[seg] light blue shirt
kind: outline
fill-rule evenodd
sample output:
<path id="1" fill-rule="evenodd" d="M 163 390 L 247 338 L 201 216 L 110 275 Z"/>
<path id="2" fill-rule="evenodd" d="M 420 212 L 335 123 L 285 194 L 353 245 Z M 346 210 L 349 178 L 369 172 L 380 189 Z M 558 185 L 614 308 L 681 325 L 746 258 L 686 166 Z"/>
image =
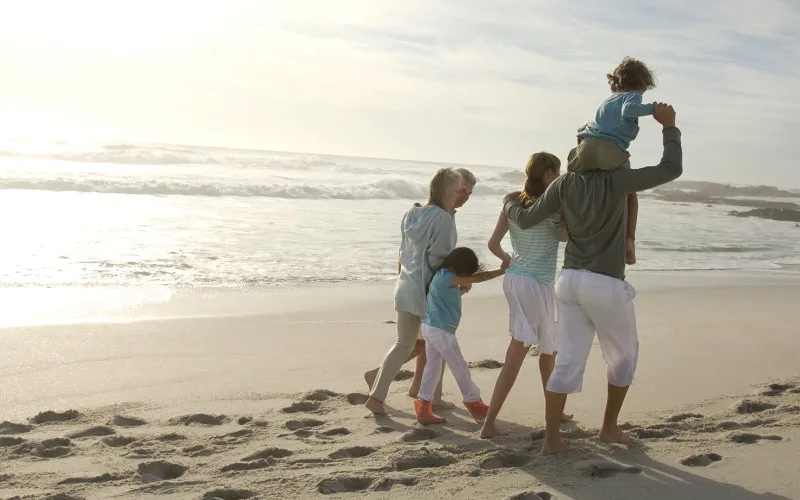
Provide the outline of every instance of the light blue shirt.
<path id="1" fill-rule="evenodd" d="M 559 222 L 561 216 L 555 215 L 528 229 L 522 229 L 514 222 L 509 219 L 509 230 L 513 251 L 511 261 L 507 273 L 526 275 L 552 287 L 555 282 L 559 244 L 560 227 Z"/>
<path id="2" fill-rule="evenodd" d="M 642 104 L 642 93 L 637 91 L 613 93 L 598 107 L 594 119 L 589 121 L 586 125 L 578 134 L 578 138 L 597 138 L 610 140 L 614 142 L 626 152 L 630 144 L 637 136 L 639 131 L 638 117 L 653 115 L 653 103 Z"/>
<path id="3" fill-rule="evenodd" d="M 427 299 L 427 311 L 422 323 L 451 333 L 455 333 L 460 321 L 462 310 L 462 303 L 460 287 L 452 284 L 452 280 L 456 275 L 449 270 L 441 269 L 436 273 L 431 282 Z"/>

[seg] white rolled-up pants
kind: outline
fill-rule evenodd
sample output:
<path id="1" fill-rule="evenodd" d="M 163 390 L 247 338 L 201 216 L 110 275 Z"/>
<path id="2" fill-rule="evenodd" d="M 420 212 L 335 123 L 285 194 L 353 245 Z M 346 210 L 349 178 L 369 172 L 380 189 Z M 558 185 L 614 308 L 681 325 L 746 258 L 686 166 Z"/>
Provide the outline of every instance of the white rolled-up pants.
<path id="1" fill-rule="evenodd" d="M 555 286 L 558 323 L 558 353 L 554 370 L 547 384 L 547 391 L 570 394 L 581 392 L 585 367 L 596 332 L 607 367 L 608 382 L 613 386 L 626 387 L 632 383 L 638 360 L 639 342 L 633 300 L 636 294 L 634 288 L 626 281 L 584 270 L 564 269 Z"/>

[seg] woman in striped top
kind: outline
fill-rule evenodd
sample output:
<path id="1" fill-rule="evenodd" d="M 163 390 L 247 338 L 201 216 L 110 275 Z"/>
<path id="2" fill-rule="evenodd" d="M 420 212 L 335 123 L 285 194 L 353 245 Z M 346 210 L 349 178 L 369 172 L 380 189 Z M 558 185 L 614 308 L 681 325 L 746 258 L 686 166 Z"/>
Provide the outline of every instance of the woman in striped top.
<path id="1" fill-rule="evenodd" d="M 505 363 L 498 377 L 481 434 L 481 438 L 490 438 L 501 434 L 496 425 L 496 419 L 503 404 L 514 383 L 531 346 L 535 344 L 539 346 L 539 365 L 542 382 L 545 387 L 555 365 L 557 329 L 555 323 L 555 305 L 554 288 L 559 241 L 566 241 L 566 229 L 557 215 L 529 229 L 523 230 L 501 213 L 488 245 L 491 252 L 502 260 L 502 267 L 506 269 L 503 287 L 509 306 L 509 331 L 512 338 L 506 354 Z M 527 164 L 524 190 L 520 195 L 520 201 L 526 206 L 531 205 L 560 174 L 560 160 L 550 153 L 540 152 L 532 155 Z M 514 254 L 508 255 L 502 248 L 501 241 L 509 231 Z M 569 420 L 571 416 L 564 414 L 562 419 Z"/>

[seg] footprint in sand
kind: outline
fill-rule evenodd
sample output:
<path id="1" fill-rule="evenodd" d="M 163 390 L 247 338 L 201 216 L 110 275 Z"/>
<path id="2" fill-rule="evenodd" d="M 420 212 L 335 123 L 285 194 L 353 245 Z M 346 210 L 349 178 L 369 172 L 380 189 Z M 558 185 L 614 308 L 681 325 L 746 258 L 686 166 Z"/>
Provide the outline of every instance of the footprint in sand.
<path id="1" fill-rule="evenodd" d="M 638 428 L 631 431 L 635 436 L 641 439 L 661 439 L 674 436 L 676 432 L 668 428 Z"/>
<path id="2" fill-rule="evenodd" d="M 172 425 L 183 425 L 187 426 L 195 424 L 209 426 L 216 426 L 224 424 L 227 420 L 227 416 L 223 415 L 214 415 L 199 413 L 201 414 L 196 414 L 186 415 L 170 419 L 169 424 Z"/>
<path id="3" fill-rule="evenodd" d="M 265 449 L 247 456 L 241 460 L 244 462 L 249 462 L 264 459 L 274 458 L 275 459 L 284 458 L 292 455 L 294 453 L 290 450 L 279 448 L 270 447 Z"/>
<path id="4" fill-rule="evenodd" d="M 53 438 L 41 441 L 38 445 L 36 445 L 30 450 L 30 454 L 41 458 L 60 458 L 69 455 L 71 451 L 72 444 L 69 438 Z M 25 448 L 24 446 L 20 448 Z"/>
<path id="5" fill-rule="evenodd" d="M 757 395 L 768 396 L 782 396 L 785 392 L 796 388 L 795 384 L 772 383 L 756 391 Z"/>
<path id="6" fill-rule="evenodd" d="M 319 432 L 319 434 L 329 437 L 334 436 L 342 436 L 351 434 L 351 431 L 345 428 L 334 428 Z"/>
<path id="7" fill-rule="evenodd" d="M 385 426 L 379 426 L 375 428 L 371 434 L 385 434 L 390 433 L 397 432 L 397 430 L 391 427 Z"/>
<path id="8" fill-rule="evenodd" d="M 492 470 L 504 468 L 515 468 L 523 466 L 529 463 L 533 458 L 531 456 L 507 450 L 503 450 L 494 452 L 488 457 L 481 461 L 480 467 L 485 470 Z"/>
<path id="9" fill-rule="evenodd" d="M 365 404 L 369 397 L 370 396 L 359 393 L 350 393 L 346 395 L 347 402 L 352 405 L 361 405 Z"/>
<path id="10" fill-rule="evenodd" d="M 314 431 L 307 429 L 299 429 L 289 433 L 279 434 L 278 437 L 281 438 L 292 436 L 297 437 L 303 439 L 308 438 L 316 434 Z"/>
<path id="11" fill-rule="evenodd" d="M 526 491 L 517 493 L 516 493 L 506 497 L 504 500 L 550 500 L 553 498 L 552 494 L 542 491 L 543 492 Z"/>
<path id="12" fill-rule="evenodd" d="M 456 457 L 451 454 L 434 451 L 423 448 L 400 454 L 392 459 L 392 465 L 394 469 L 400 472 L 413 469 L 436 468 L 451 465 L 457 461 Z"/>
<path id="13" fill-rule="evenodd" d="M 78 419 L 83 415 L 75 410 L 67 410 L 63 412 L 48 411 L 42 412 L 29 419 L 33 424 L 40 424 L 62 422 L 70 421 Z"/>
<path id="14" fill-rule="evenodd" d="M 181 449 L 181 453 L 185 455 L 193 458 L 200 457 L 204 457 L 213 455 L 216 452 L 212 449 L 210 449 L 203 445 L 195 445 L 193 446 L 185 447 Z"/>
<path id="15" fill-rule="evenodd" d="M 33 428 L 31 425 L 14 423 L 6 421 L 3 421 L 0 425 L 0 435 L 19 434 L 30 432 Z"/>
<path id="16" fill-rule="evenodd" d="M 378 450 L 376 448 L 361 446 L 356 446 L 352 447 L 344 448 L 333 452 L 328 455 L 330 459 L 338 460 L 341 459 L 349 459 L 366 457 Z"/>
<path id="17" fill-rule="evenodd" d="M 254 491 L 241 489 L 218 489 L 207 492 L 203 495 L 202 500 L 245 500 L 253 498 L 257 495 Z"/>
<path id="18" fill-rule="evenodd" d="M 26 440 L 22 438 L 18 437 L 8 437 L 2 436 L 4 437 L 0 437 L 0 448 L 10 447 L 17 446 L 26 442 Z"/>
<path id="19" fill-rule="evenodd" d="M 253 435 L 253 431 L 249 429 L 241 429 L 224 435 L 212 437 L 211 440 L 214 444 L 225 445 L 229 445 L 240 444 L 245 442 Z"/>
<path id="20" fill-rule="evenodd" d="M 48 495 L 42 498 L 42 500 L 84 500 L 84 498 L 61 493 L 54 494 Z M 17 497 L 11 497 L 14 498 L 19 498 Z"/>
<path id="21" fill-rule="evenodd" d="M 236 422 L 240 425 L 245 425 L 253 421 L 254 420 L 252 416 L 241 416 Z"/>
<path id="22" fill-rule="evenodd" d="M 158 441 L 165 442 L 169 442 L 182 441 L 187 439 L 186 436 L 180 434 L 174 433 L 170 433 L 159 436 L 155 438 Z"/>
<path id="23" fill-rule="evenodd" d="M 304 395 L 301 399 L 305 401 L 325 401 L 334 398 L 341 397 L 342 394 L 332 391 L 324 389 L 318 389 L 308 393 Z"/>
<path id="24" fill-rule="evenodd" d="M 722 456 L 716 453 L 706 453 L 704 454 L 694 454 L 688 457 L 681 459 L 680 462 L 683 465 L 691 467 L 705 467 L 720 461 L 724 458 Z"/>
<path id="25" fill-rule="evenodd" d="M 301 402 L 296 402 L 286 407 L 282 408 L 282 413 L 298 413 L 302 412 L 309 413 L 320 413 L 321 403 L 314 401 L 303 401 Z"/>
<path id="26" fill-rule="evenodd" d="M 103 439 L 102 442 L 106 445 L 110 447 L 123 447 L 128 445 L 136 441 L 136 438 L 132 437 L 120 436 L 111 436 Z"/>
<path id="27" fill-rule="evenodd" d="M 127 416 L 121 415 L 115 415 L 109 424 L 122 427 L 137 427 L 142 426 L 148 424 L 145 420 L 134 417 Z"/>
<path id="28" fill-rule="evenodd" d="M 435 439 L 442 435 L 438 432 L 429 428 L 414 428 L 402 434 L 398 439 L 399 441 L 409 443 Z"/>
<path id="29" fill-rule="evenodd" d="M 704 415 L 696 413 L 682 413 L 676 414 L 671 416 L 666 419 L 667 422 L 674 423 L 682 422 L 689 419 L 697 419 L 704 418 Z"/>
<path id="30" fill-rule="evenodd" d="M 744 399 L 739 402 L 732 407 L 733 411 L 740 414 L 746 414 L 757 413 L 776 408 L 778 405 Z"/>
<path id="31" fill-rule="evenodd" d="M 103 483 L 121 480 L 128 477 L 126 475 L 105 473 L 101 475 L 88 477 L 80 477 L 68 478 L 58 482 L 59 485 L 82 484 L 94 484 Z"/>
<path id="32" fill-rule="evenodd" d="M 138 474 L 139 480 L 145 483 L 176 479 L 182 476 L 189 468 L 179 464 L 158 460 L 160 461 L 152 461 L 138 464 Z"/>
<path id="33" fill-rule="evenodd" d="M 257 460 L 250 462 L 238 462 L 222 467 L 220 472 L 238 472 L 262 469 L 270 467 L 276 464 L 278 462 L 273 458 L 269 458 L 265 459 Z"/>
<path id="34" fill-rule="evenodd" d="M 299 429 L 305 429 L 317 427 L 324 425 L 326 422 L 314 419 L 301 419 L 299 420 L 290 420 L 285 422 L 284 425 L 287 429 L 291 431 L 295 431 Z"/>
<path id="35" fill-rule="evenodd" d="M 395 486 L 401 486 L 410 487 L 415 486 L 419 483 L 419 479 L 414 477 L 387 477 L 380 480 L 374 487 L 374 491 L 389 491 Z"/>
<path id="36" fill-rule="evenodd" d="M 395 381 L 402 381 L 412 379 L 414 376 L 414 372 L 409 370 L 400 370 L 395 376 L 393 379 Z"/>
<path id="37" fill-rule="evenodd" d="M 356 492 L 363 491 L 369 488 L 374 481 L 374 478 L 368 477 L 346 476 L 338 476 L 336 477 L 324 479 L 318 483 L 317 490 L 323 494 L 330 494 Z"/>
<path id="38" fill-rule="evenodd" d="M 744 444 L 753 444 L 757 443 L 762 440 L 780 441 L 784 439 L 780 436 L 774 435 L 761 435 L 750 433 L 736 433 L 729 436 L 729 440 L 735 443 Z"/>
<path id="39" fill-rule="evenodd" d="M 637 467 L 628 466 L 600 460 L 591 460 L 575 464 L 574 468 L 587 476 L 601 478 L 609 478 L 621 474 L 641 474 L 642 470 Z"/>
<path id="40" fill-rule="evenodd" d="M 498 369 L 503 367 L 504 363 L 495 360 L 488 359 L 480 361 L 474 362 L 469 362 L 468 364 L 470 368 L 483 369 Z"/>
<path id="41" fill-rule="evenodd" d="M 114 429 L 106 426 L 96 426 L 80 431 L 78 431 L 68 434 L 67 437 L 74 439 L 89 437 L 99 437 L 112 435 L 117 433 Z"/>

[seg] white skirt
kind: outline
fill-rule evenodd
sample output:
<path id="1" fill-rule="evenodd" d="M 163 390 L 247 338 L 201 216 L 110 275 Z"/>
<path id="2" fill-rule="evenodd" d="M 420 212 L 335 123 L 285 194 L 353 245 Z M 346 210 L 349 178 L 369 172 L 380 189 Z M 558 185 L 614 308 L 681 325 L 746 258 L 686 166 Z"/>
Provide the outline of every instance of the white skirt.
<path id="1" fill-rule="evenodd" d="M 503 288 L 509 307 L 509 330 L 511 337 L 523 343 L 526 348 L 532 345 L 539 345 L 540 354 L 552 354 L 556 352 L 557 332 L 555 321 L 555 298 L 554 287 L 545 284 L 529 276 L 513 273 L 506 273 L 504 277 Z"/>

